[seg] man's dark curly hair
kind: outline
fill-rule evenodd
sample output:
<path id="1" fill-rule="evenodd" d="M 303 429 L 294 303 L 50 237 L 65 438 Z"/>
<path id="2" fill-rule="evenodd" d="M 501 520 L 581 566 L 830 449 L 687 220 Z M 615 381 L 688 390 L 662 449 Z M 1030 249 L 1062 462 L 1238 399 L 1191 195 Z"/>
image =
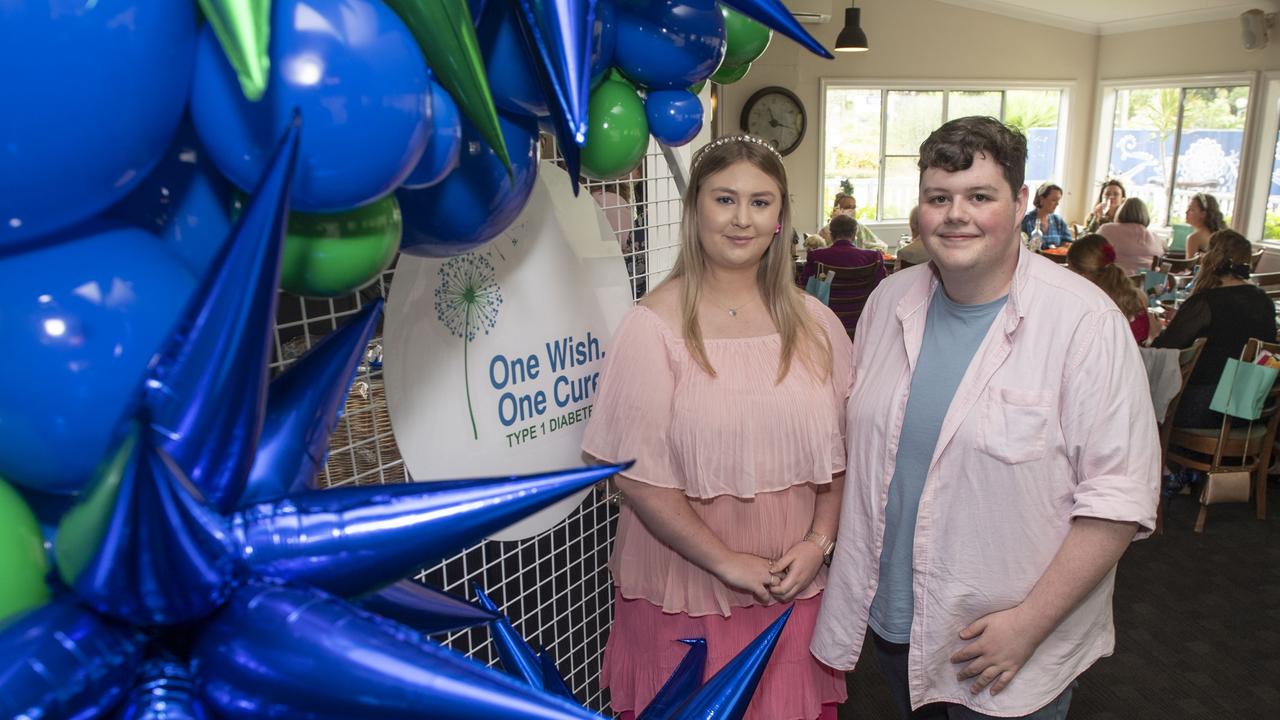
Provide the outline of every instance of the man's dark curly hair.
<path id="1" fill-rule="evenodd" d="M 1015 197 L 1024 183 L 1027 152 L 1027 140 L 1023 134 L 1008 127 L 993 117 L 969 116 L 947 122 L 932 133 L 920 146 L 918 166 L 921 173 L 930 168 L 938 168 L 948 172 L 956 172 L 969 169 L 978 155 L 985 154 L 998 164 Z"/>

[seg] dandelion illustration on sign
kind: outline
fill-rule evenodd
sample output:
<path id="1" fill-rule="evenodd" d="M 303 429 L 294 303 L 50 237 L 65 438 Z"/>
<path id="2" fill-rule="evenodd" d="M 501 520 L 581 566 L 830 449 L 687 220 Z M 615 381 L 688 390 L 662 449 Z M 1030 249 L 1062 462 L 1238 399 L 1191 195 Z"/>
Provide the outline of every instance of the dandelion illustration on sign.
<path id="1" fill-rule="evenodd" d="M 439 321 L 455 336 L 464 340 L 464 383 L 474 439 L 479 439 L 470 397 L 467 348 L 481 329 L 486 335 L 495 327 L 500 307 L 503 301 L 501 291 L 495 279 L 495 269 L 489 259 L 482 255 L 472 253 L 448 259 L 439 269 L 440 283 L 435 292 L 435 307 Z"/>

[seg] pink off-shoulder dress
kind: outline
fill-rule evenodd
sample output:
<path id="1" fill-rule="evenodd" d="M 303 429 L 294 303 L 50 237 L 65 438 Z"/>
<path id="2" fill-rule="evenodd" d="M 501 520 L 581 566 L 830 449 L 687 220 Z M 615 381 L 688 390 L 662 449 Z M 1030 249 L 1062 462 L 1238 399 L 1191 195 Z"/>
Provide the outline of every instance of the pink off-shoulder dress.
<path id="1" fill-rule="evenodd" d="M 584 452 L 606 461 L 637 460 L 624 475 L 639 482 L 684 491 L 693 509 L 731 550 L 776 558 L 805 537 L 812 520 L 818 488 L 844 469 L 843 415 L 852 380 L 851 344 L 837 317 L 806 294 L 807 309 L 827 333 L 833 352 L 833 373 L 820 379 L 796 356 L 787 377 L 776 383 L 781 347 L 780 335 L 704 341 L 716 377 L 698 367 L 680 335 L 649 309 L 638 305 L 621 323 L 602 370 L 600 390 L 583 441 Z M 616 591 L 615 614 L 605 652 L 601 683 L 610 689 L 613 710 L 626 716 L 644 709 L 686 653 L 680 638 L 705 637 L 708 645 L 708 679 L 786 609 L 781 603 L 760 606 L 751 595 L 732 590 L 655 538 L 626 504 L 621 509 L 610 567 Z M 753 698 L 746 720 L 812 720 L 846 698 L 843 674 L 817 662 L 808 650 L 826 574 L 825 566 L 799 598 Z"/>

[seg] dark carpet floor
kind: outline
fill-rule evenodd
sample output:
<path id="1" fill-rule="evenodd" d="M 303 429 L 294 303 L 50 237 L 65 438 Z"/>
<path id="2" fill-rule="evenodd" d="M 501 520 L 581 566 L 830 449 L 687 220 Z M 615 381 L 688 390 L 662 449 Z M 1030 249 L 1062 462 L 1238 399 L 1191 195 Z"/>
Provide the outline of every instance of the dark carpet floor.
<path id="1" fill-rule="evenodd" d="M 1116 653 L 1096 664 L 1080 678 L 1069 715 L 1072 720 L 1226 720 L 1280 717 L 1280 485 L 1273 481 L 1269 489 L 1269 520 L 1256 521 L 1252 504 L 1211 506 L 1204 535 L 1191 532 L 1198 506 L 1191 496 L 1178 496 L 1167 506 L 1165 533 L 1134 544 L 1120 562 L 1115 593 Z M 841 709 L 840 720 L 890 720 L 897 716 L 868 646 L 856 671 L 848 675 L 849 701 Z"/>

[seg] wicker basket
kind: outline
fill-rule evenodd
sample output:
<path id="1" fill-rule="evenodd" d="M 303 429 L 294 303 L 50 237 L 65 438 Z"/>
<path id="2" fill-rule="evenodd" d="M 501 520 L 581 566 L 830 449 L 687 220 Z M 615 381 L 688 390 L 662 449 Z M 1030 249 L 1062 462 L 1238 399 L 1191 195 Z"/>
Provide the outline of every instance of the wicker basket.
<path id="1" fill-rule="evenodd" d="M 407 480 L 404 465 L 393 435 L 381 373 L 371 374 L 361 373 L 353 384 L 348 396 L 343 414 L 330 438 L 327 465 L 317 476 L 317 486 L 403 483 Z"/>

